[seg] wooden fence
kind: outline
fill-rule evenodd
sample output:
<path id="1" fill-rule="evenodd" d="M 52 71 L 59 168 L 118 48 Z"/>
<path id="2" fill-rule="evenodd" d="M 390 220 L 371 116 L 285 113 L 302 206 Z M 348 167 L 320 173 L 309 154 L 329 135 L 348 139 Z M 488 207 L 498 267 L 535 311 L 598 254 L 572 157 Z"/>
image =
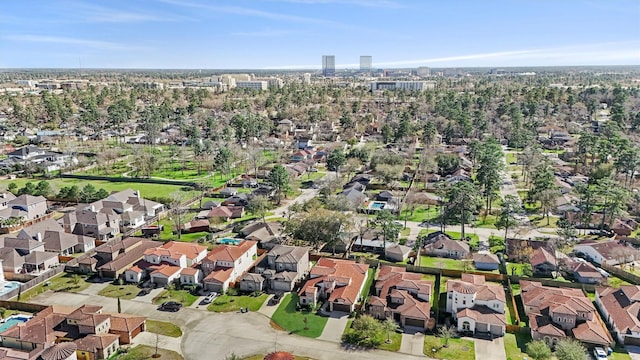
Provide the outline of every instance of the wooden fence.
<path id="1" fill-rule="evenodd" d="M 640 276 L 635 275 L 635 274 L 613 266 L 603 263 L 601 266 L 601 268 L 610 273 L 626 281 L 635 285 L 640 285 Z"/>
<path id="2" fill-rule="evenodd" d="M 23 302 L 15 301 L 0 300 L 0 306 L 6 309 L 13 310 L 22 311 L 32 313 L 36 313 L 48 307 L 47 306 L 38 304 L 28 303 Z"/>

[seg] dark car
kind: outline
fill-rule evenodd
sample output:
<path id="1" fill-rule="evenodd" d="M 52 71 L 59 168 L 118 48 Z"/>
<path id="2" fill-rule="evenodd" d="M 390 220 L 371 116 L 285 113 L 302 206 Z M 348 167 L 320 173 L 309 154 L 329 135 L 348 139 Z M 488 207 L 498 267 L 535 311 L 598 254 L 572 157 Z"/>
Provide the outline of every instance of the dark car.
<path id="1" fill-rule="evenodd" d="M 151 291 L 151 289 L 149 288 L 142 288 L 137 295 L 138 296 L 143 296 L 148 295 Z"/>
<path id="2" fill-rule="evenodd" d="M 174 301 L 170 301 L 162 303 L 158 309 L 162 311 L 168 311 L 175 312 L 181 309 L 182 305 L 182 304 L 179 303 Z"/>

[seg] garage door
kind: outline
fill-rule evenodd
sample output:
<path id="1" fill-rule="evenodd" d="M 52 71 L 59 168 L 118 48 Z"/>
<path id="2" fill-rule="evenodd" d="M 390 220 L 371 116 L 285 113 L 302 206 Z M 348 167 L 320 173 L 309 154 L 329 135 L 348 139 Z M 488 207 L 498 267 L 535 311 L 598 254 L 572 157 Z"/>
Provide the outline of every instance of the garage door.
<path id="1" fill-rule="evenodd" d="M 639 346 L 640 346 L 640 339 L 638 338 L 625 336 L 624 339 L 624 345 Z"/>
<path id="2" fill-rule="evenodd" d="M 488 324 L 484 323 L 476 323 L 476 329 L 474 329 L 478 332 L 488 332 Z"/>
<path id="3" fill-rule="evenodd" d="M 405 326 L 410 326 L 414 327 L 425 328 L 425 324 L 424 320 L 420 319 L 405 318 Z"/>
<path id="4" fill-rule="evenodd" d="M 207 289 L 205 290 L 212 291 L 221 292 L 222 288 L 222 285 L 217 283 L 205 283 L 204 286 Z"/>
<path id="5" fill-rule="evenodd" d="M 349 313 L 351 310 L 349 305 L 345 304 L 343 304 L 333 303 L 333 311 L 345 312 Z"/>
<path id="6" fill-rule="evenodd" d="M 491 332 L 493 335 L 500 336 L 504 335 L 502 326 L 496 325 L 491 325 Z"/>

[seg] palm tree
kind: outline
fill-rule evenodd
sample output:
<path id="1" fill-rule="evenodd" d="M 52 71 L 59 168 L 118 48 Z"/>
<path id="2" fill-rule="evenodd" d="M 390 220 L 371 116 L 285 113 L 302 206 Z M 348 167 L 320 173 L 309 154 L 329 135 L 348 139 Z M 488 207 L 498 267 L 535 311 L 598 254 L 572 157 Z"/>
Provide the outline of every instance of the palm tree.
<path id="1" fill-rule="evenodd" d="M 443 339 L 443 347 L 448 347 L 449 340 L 455 335 L 456 331 L 453 327 L 447 326 L 443 326 L 445 327 L 441 327 L 438 331 L 439 336 Z"/>
<path id="2" fill-rule="evenodd" d="M 382 323 L 382 327 L 383 329 L 387 334 L 387 338 L 386 343 L 391 343 L 390 334 L 398 330 L 399 326 L 393 318 L 389 317 Z"/>

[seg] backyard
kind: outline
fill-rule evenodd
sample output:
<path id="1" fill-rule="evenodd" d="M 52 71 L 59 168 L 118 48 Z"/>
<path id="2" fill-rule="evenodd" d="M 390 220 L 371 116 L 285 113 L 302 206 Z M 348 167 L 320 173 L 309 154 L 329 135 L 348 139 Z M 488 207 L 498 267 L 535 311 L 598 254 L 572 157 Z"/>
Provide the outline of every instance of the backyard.
<path id="1" fill-rule="evenodd" d="M 85 276 L 75 275 L 68 273 L 63 273 L 53 277 L 34 287 L 24 292 L 17 297 L 19 301 L 25 302 L 38 295 L 47 291 L 58 291 L 79 292 L 89 287 L 90 283 L 87 281 Z"/>
<path id="2" fill-rule="evenodd" d="M 272 321 L 284 330 L 303 336 L 308 337 L 315 338 L 321 335 L 328 318 L 316 314 L 308 311 L 300 311 L 296 310 L 296 305 L 298 304 L 299 298 L 296 293 L 290 293 L 283 298 L 280 305 L 272 317 Z"/>
<path id="3" fill-rule="evenodd" d="M 507 332 L 504 336 L 504 344 L 507 360 L 519 360 L 529 357 L 526 353 L 526 344 L 531 341 L 531 337 L 529 334 L 521 333 L 513 334 Z"/>
<path id="4" fill-rule="evenodd" d="M 226 312 L 239 311 L 241 307 L 244 309 L 248 308 L 252 312 L 258 311 L 262 305 L 266 300 L 268 296 L 267 294 L 260 294 L 259 296 L 239 295 L 235 296 L 231 295 L 222 295 L 216 298 L 207 308 L 209 311 L 218 312 Z"/>
<path id="5" fill-rule="evenodd" d="M 465 270 L 465 268 L 473 269 L 473 263 L 469 260 L 459 260 L 447 258 L 434 257 L 426 256 L 421 256 L 419 266 L 436 268 L 456 270 Z"/>
<path id="6" fill-rule="evenodd" d="M 443 339 L 432 335 L 426 335 L 424 342 L 424 354 L 432 358 L 439 359 L 473 360 L 475 360 L 475 343 L 471 340 L 456 338 L 450 339 L 447 347 L 443 347 Z"/>

